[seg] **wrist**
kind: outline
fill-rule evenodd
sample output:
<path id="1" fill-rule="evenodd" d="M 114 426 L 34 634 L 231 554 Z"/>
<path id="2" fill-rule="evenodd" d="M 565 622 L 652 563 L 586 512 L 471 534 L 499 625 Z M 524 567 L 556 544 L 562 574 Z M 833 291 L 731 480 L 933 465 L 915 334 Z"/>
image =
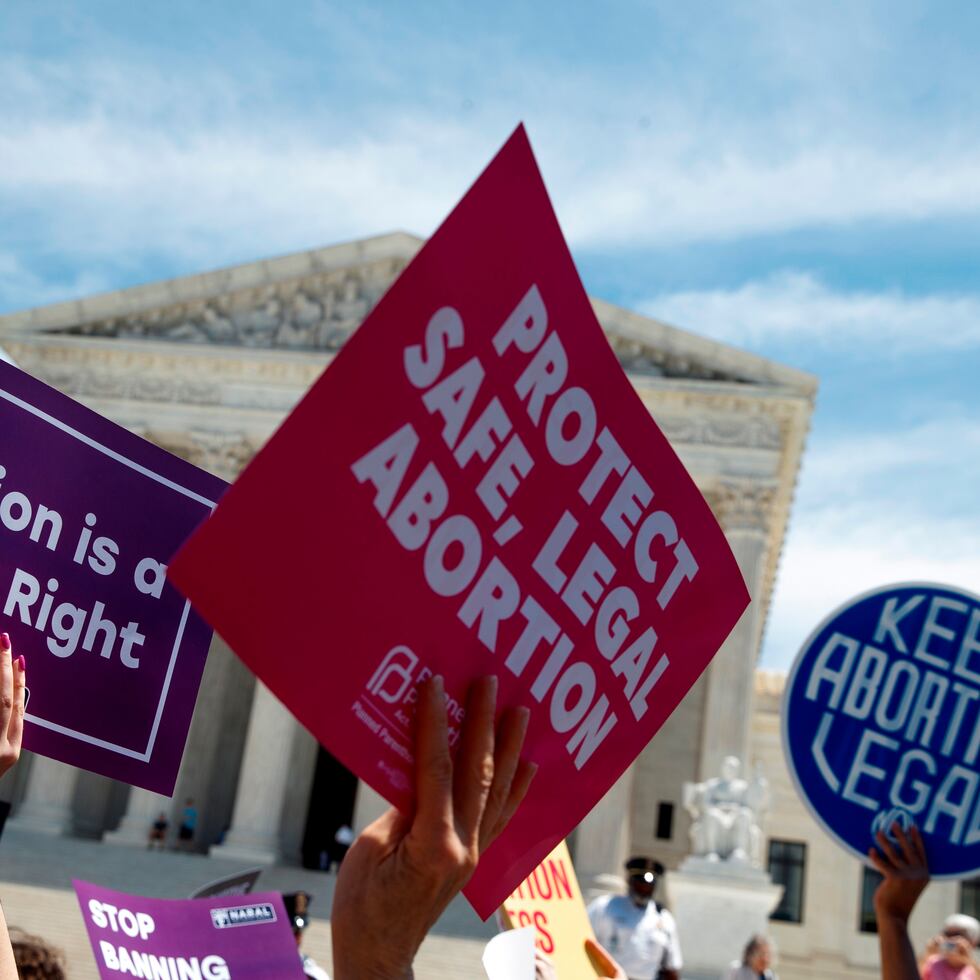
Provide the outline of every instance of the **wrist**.
<path id="1" fill-rule="evenodd" d="M 401 967 L 391 967 L 369 961 L 365 958 L 356 956 L 346 957 L 334 955 L 332 980 L 413 980 L 413 972 L 410 964 L 407 968 Z"/>
<path id="2" fill-rule="evenodd" d="M 340 940 L 334 931 L 332 980 L 413 980 L 412 959 L 396 955 L 385 954 L 383 945 L 370 941 L 350 945 Z"/>
<path id="3" fill-rule="evenodd" d="M 880 909 L 876 908 L 876 920 L 878 924 L 879 930 L 883 927 L 890 928 L 897 928 L 906 929 L 908 924 L 910 913 L 901 910 L 889 909 Z"/>

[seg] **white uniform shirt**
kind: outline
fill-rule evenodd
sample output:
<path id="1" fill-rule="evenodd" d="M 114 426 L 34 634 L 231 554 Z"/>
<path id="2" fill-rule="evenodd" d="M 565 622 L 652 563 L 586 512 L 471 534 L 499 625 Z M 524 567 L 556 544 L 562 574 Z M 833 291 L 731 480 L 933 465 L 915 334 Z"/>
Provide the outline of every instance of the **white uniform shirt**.
<path id="1" fill-rule="evenodd" d="M 645 908 L 638 907 L 629 897 L 605 895 L 598 898 L 588 906 L 588 915 L 597 940 L 614 957 L 631 980 L 655 980 L 661 967 L 679 971 L 683 965 L 674 919 L 666 909 L 659 910 L 652 899 Z"/>

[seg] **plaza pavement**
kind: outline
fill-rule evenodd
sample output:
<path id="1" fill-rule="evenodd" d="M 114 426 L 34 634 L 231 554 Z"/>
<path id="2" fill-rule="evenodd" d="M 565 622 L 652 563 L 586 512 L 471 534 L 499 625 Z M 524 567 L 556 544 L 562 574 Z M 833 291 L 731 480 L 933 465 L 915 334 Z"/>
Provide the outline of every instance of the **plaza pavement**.
<path id="1" fill-rule="evenodd" d="M 182 898 L 208 882 L 245 869 L 240 863 L 200 855 L 156 852 L 64 837 L 51 837 L 8 827 L 0 840 L 0 896 L 8 924 L 42 936 L 66 952 L 69 980 L 98 980 L 98 972 L 70 880 L 78 878 L 123 891 L 161 898 Z M 494 934 L 494 926 L 480 922 L 465 900 L 458 896 L 437 924 L 417 956 L 415 974 L 418 980 L 465 980 L 486 977 L 480 961 L 485 942 Z M 328 972 L 331 964 L 329 918 L 335 875 L 278 865 L 263 870 L 256 889 L 288 892 L 303 889 L 315 896 L 310 910 L 313 918 L 303 946 Z"/>

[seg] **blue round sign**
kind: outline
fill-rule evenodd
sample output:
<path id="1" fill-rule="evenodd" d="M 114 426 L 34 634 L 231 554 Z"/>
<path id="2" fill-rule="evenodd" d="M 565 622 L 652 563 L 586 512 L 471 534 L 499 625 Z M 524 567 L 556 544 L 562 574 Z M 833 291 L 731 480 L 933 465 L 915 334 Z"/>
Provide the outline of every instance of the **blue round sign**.
<path id="1" fill-rule="evenodd" d="M 915 823 L 923 835 L 931 873 L 936 878 L 965 877 L 980 873 L 980 597 L 956 588 L 933 584 L 906 583 L 880 588 L 856 597 L 827 617 L 806 640 L 792 668 L 784 697 L 782 723 L 785 755 L 799 794 L 823 828 L 849 851 L 864 860 L 878 830 Z"/>

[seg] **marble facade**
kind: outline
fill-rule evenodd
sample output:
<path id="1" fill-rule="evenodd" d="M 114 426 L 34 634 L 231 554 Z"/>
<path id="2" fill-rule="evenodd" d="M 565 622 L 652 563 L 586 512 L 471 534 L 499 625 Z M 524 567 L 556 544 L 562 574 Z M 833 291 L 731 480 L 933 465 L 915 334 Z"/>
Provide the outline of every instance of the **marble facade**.
<path id="1" fill-rule="evenodd" d="M 423 243 L 418 237 L 397 233 L 1 316 L 0 343 L 24 369 L 142 436 L 230 481 L 236 477 Z M 752 759 L 751 726 L 755 667 L 816 392 L 814 377 L 595 299 L 594 310 L 634 387 L 708 499 L 736 552 L 754 601 L 705 675 L 625 776 L 579 827 L 573 842 L 584 889 L 610 882 L 628 851 L 653 852 L 669 867 L 677 867 L 688 852 L 689 819 L 682 806 L 682 784 L 714 774 L 726 754 Z M 317 754 L 316 743 L 216 639 L 209 662 L 171 812 L 193 796 L 202 814 L 200 845 L 207 848 L 222 836 L 221 852 L 254 861 L 298 859 Z M 53 773 L 47 760 L 35 759 L 0 791 L 14 800 L 14 819 L 43 814 L 47 827 L 120 842 L 143 842 L 149 818 L 165 806 L 159 799 L 87 774 Z M 359 789 L 354 822 L 362 826 L 379 807 L 378 798 Z M 660 804 L 674 807 L 669 836 L 656 836 Z"/>

